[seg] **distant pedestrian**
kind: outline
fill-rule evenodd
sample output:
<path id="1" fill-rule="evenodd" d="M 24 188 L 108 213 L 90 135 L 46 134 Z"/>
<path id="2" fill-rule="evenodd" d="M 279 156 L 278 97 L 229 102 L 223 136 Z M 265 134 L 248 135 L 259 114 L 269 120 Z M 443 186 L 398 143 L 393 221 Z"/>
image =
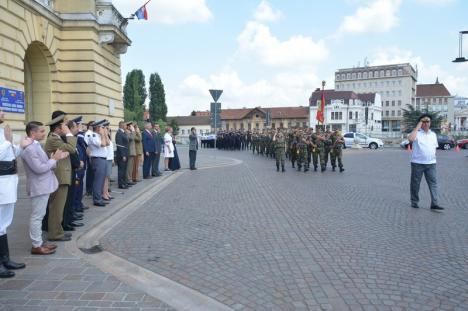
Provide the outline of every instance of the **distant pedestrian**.
<path id="1" fill-rule="evenodd" d="M 191 128 L 191 133 L 189 136 L 189 158 L 190 168 L 191 170 L 195 170 L 197 169 L 195 165 L 198 147 L 198 139 L 195 126 Z"/>
<path id="2" fill-rule="evenodd" d="M 436 166 L 436 149 L 438 146 L 437 136 L 434 132 L 430 130 L 431 122 L 431 115 L 425 114 L 419 118 L 417 126 L 413 130 L 408 136 L 409 141 L 412 143 L 411 168 L 411 184 L 410 188 L 411 198 L 411 206 L 414 208 L 418 208 L 420 183 L 424 173 L 424 175 L 430 191 L 431 199 L 431 210 L 440 211 L 445 209 L 438 205 L 438 196 Z"/>

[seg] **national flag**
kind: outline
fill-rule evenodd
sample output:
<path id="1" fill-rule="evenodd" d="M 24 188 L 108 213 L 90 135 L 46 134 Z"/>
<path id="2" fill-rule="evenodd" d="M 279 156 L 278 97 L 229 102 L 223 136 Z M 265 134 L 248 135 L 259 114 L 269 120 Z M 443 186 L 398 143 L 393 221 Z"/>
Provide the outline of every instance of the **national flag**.
<path id="1" fill-rule="evenodd" d="M 324 122 L 324 117 L 325 99 L 324 90 L 322 90 L 322 94 L 320 102 L 317 106 L 317 109 L 316 120 L 323 124 Z"/>
<path id="2" fill-rule="evenodd" d="M 148 19 L 148 14 L 146 8 L 146 4 L 144 5 L 136 11 L 134 15 L 140 20 L 141 19 L 149 20 Z"/>

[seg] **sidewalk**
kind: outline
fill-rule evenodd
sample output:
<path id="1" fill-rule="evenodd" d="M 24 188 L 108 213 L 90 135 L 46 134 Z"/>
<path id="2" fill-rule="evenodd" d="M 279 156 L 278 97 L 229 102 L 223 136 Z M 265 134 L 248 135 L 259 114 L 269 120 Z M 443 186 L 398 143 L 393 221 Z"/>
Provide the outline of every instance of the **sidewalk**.
<path id="1" fill-rule="evenodd" d="M 143 181 L 123 192 L 113 182 L 112 187 L 112 195 L 116 198 L 106 207 L 93 207 L 91 198 L 85 197 L 84 204 L 90 207 L 84 214 L 84 226 L 73 232 L 73 240 L 69 242 L 58 242 L 57 253 L 47 256 L 35 256 L 30 254 L 31 244 L 29 236 L 29 219 L 31 211 L 30 202 L 25 190 L 25 175 L 20 175 L 18 198 L 13 222 L 8 231 L 11 259 L 27 263 L 24 270 L 16 270 L 16 277 L 9 279 L 0 279 L 0 310 L 32 310 L 36 311 L 49 310 L 147 310 L 175 310 L 166 304 L 142 292 L 131 287 L 109 274 L 103 272 L 79 256 L 79 251 L 74 254 L 66 249 L 73 249 L 73 245 L 79 237 L 120 209 L 124 207 L 137 195 L 148 187 L 157 185 L 173 173 L 167 173 L 160 177 Z M 117 174 L 114 167 L 113 176 Z"/>

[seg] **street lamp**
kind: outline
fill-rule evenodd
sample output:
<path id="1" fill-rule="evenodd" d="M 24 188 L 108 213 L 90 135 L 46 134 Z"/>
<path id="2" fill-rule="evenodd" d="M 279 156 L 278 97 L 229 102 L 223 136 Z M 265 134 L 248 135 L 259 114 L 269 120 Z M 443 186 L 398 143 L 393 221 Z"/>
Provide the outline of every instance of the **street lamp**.
<path id="1" fill-rule="evenodd" d="M 452 62 L 457 63 L 467 62 L 468 60 L 464 57 L 462 56 L 463 52 L 463 36 L 464 34 L 468 34 L 468 31 L 460 31 L 459 36 L 459 57 L 458 57 Z"/>

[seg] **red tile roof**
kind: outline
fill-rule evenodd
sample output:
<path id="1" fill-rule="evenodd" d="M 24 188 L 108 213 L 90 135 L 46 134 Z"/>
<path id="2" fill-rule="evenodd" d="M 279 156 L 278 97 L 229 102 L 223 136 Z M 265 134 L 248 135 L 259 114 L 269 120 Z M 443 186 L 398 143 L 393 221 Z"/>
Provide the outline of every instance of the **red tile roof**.
<path id="1" fill-rule="evenodd" d="M 447 89 L 442 83 L 438 83 L 436 84 L 418 84 L 416 87 L 416 96 L 419 97 L 432 97 L 447 96 L 451 96 L 450 92 Z"/>
<path id="2" fill-rule="evenodd" d="M 210 123 L 210 116 L 177 116 L 169 117 L 168 115 L 167 120 L 168 124 L 170 121 L 175 120 L 178 126 L 186 126 L 205 125 L 209 125 Z"/>
<path id="3" fill-rule="evenodd" d="M 270 110 L 271 112 L 271 118 L 274 119 L 293 119 L 308 118 L 309 112 L 309 107 L 305 107 L 299 106 L 301 107 L 273 107 L 265 110 Z"/>
<path id="4" fill-rule="evenodd" d="M 238 120 L 242 119 L 255 108 L 244 108 L 240 109 L 222 109 L 220 115 L 221 119 L 224 120 Z"/>

